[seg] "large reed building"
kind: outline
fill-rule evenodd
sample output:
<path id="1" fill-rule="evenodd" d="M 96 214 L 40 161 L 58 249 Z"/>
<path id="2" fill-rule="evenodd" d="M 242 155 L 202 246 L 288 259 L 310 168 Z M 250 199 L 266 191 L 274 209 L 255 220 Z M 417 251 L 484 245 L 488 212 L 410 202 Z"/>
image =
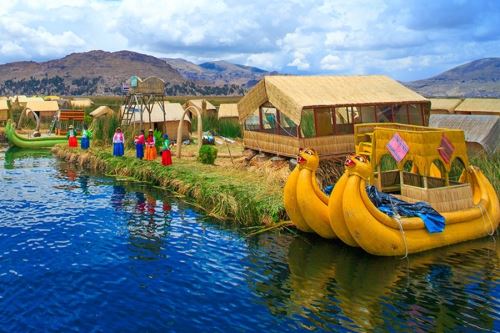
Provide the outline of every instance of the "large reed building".
<path id="1" fill-rule="evenodd" d="M 500 99 L 488 98 L 465 98 L 454 110 L 454 114 L 475 115 L 500 115 Z"/>
<path id="2" fill-rule="evenodd" d="M 0 99 L 0 122 L 6 122 L 9 116 L 9 108 L 8 103 L 6 99 Z"/>
<path id="3" fill-rule="evenodd" d="M 243 97 L 238 104 L 239 118 L 244 127 L 244 147 L 260 151 L 290 157 L 296 156 L 300 148 L 310 147 L 316 149 L 322 157 L 339 156 L 354 151 L 354 123 L 393 122 L 408 124 L 427 125 L 430 106 L 430 101 L 387 76 L 266 76 Z"/>

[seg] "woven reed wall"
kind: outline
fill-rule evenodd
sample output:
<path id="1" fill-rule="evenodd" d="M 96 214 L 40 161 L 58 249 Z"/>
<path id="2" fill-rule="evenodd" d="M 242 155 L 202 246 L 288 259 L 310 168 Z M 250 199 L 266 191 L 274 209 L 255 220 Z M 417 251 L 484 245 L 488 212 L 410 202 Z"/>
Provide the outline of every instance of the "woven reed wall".
<path id="1" fill-rule="evenodd" d="M 0 121 L 6 121 L 8 118 L 8 110 L 0 110 Z"/>
<path id="2" fill-rule="evenodd" d="M 439 212 L 446 212 L 466 209 L 473 207 L 473 203 L 472 190 L 470 184 L 464 184 L 453 186 L 444 187 L 429 189 L 422 188 L 404 184 L 401 187 L 401 194 L 405 199 L 408 198 L 413 199 L 410 201 L 423 201 L 427 202 L 435 209 Z"/>
<path id="3" fill-rule="evenodd" d="M 354 142 L 354 137 L 351 133 L 347 135 L 329 136 L 310 138 L 300 138 L 300 147 L 305 148 L 309 147 L 313 148 L 317 151 L 320 156 L 336 155 L 345 154 L 351 153 L 355 151 Z"/>

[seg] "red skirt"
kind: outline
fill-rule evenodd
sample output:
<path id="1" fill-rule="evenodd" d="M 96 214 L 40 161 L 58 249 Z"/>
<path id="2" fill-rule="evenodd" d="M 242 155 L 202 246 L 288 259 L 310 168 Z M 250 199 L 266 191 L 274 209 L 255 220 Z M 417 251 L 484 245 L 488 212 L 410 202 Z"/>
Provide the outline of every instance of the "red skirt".
<path id="1" fill-rule="evenodd" d="M 162 153 L 162 164 L 166 166 L 172 164 L 171 153 L 171 151 L 169 150 L 164 150 Z"/>
<path id="2" fill-rule="evenodd" d="M 73 136 L 74 137 L 69 137 L 68 142 L 69 147 L 77 147 L 78 145 L 77 138 Z"/>

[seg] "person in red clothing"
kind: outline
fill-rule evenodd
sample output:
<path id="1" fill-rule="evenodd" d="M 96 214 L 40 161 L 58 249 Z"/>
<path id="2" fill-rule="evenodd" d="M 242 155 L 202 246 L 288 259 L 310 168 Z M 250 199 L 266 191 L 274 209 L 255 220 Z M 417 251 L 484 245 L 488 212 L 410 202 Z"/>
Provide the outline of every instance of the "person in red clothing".
<path id="1" fill-rule="evenodd" d="M 144 157 L 144 151 L 145 139 L 144 130 L 141 130 L 139 136 L 136 136 L 134 141 L 136 146 L 136 157 L 140 159 L 143 159 Z"/>
<path id="2" fill-rule="evenodd" d="M 162 148 L 162 164 L 166 166 L 171 165 L 172 163 L 172 161 L 170 147 L 171 144 L 169 138 L 167 134 L 164 134 L 163 139 L 164 137 L 164 140 Z"/>
<path id="3" fill-rule="evenodd" d="M 70 125 L 68 129 L 67 135 L 68 141 L 68 146 L 71 147 L 77 147 L 78 145 L 78 144 L 76 136 L 76 132 L 74 129 L 73 125 Z"/>

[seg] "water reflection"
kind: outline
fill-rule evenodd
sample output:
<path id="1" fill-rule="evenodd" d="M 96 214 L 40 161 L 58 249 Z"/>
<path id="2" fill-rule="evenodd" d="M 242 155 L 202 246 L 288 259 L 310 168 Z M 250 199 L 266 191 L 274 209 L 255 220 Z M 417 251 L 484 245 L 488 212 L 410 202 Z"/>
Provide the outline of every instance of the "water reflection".
<path id="1" fill-rule="evenodd" d="M 27 159 L 32 158 L 30 159 L 45 157 L 50 157 L 52 152 L 48 149 L 23 149 L 15 147 L 10 147 L 3 153 L 4 157 L 4 169 L 14 169 L 15 165 L 15 161 L 21 159 Z"/>
<path id="2" fill-rule="evenodd" d="M 487 238 L 431 251 L 402 260 L 398 258 L 375 257 L 341 244 L 312 237 L 294 237 L 288 247 L 288 268 L 271 263 L 262 274 L 271 274 L 266 281 L 251 283 L 257 293 L 264 297 L 272 313 L 301 318 L 303 328 L 348 329 L 356 331 L 455 331 L 463 328 L 489 330 L 497 330 L 498 313 L 499 275 L 498 271 L 499 249 L 495 239 Z M 257 245 L 265 247 L 270 241 L 265 237 Z M 275 256 L 272 248 L 267 249 Z"/>

